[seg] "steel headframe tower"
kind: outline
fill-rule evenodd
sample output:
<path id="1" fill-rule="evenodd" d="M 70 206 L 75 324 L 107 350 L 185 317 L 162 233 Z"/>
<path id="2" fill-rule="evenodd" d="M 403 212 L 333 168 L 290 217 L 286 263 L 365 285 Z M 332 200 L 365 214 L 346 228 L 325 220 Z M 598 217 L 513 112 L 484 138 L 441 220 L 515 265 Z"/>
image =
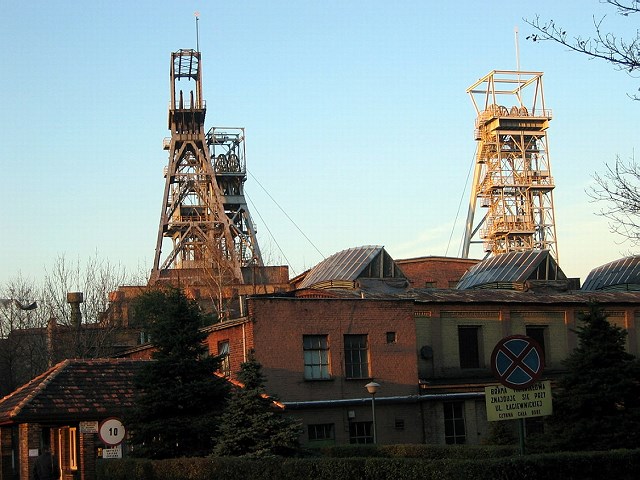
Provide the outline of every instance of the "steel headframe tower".
<path id="1" fill-rule="evenodd" d="M 165 171 L 165 187 L 151 282 L 158 281 L 163 271 L 179 269 L 212 269 L 224 270 L 229 282 L 242 282 L 241 267 L 250 263 L 262 266 L 262 261 L 251 222 L 246 220 L 249 216 L 243 194 L 243 183 L 246 178 L 244 166 L 244 135 L 234 136 L 233 148 L 219 154 L 221 171 L 217 172 L 211 160 L 211 152 L 216 145 L 216 134 L 212 131 L 206 134 L 204 125 L 206 105 L 202 97 L 202 76 L 200 52 L 193 50 L 181 50 L 171 54 L 171 96 L 168 121 L 171 138 L 164 141 L 164 149 L 169 151 L 169 161 Z M 167 255 L 162 256 L 163 244 L 171 239 L 171 247 Z M 236 187 L 232 190 L 223 191 L 224 187 L 232 183 Z M 181 88 L 180 81 L 185 81 L 188 90 Z M 184 91 L 189 91 L 187 98 Z"/>
<path id="2" fill-rule="evenodd" d="M 553 115 L 545 107 L 541 72 L 515 71 L 492 71 L 467 89 L 476 111 L 475 139 L 478 143 L 475 158 L 475 167 L 464 239 L 462 257 L 468 259 L 470 243 L 483 243 L 486 254 L 495 254 L 536 249 L 547 249 L 558 260 L 553 200 L 554 183 L 551 174 L 546 130 Z M 488 211 L 481 220 L 474 223 L 477 203 Z"/>
<path id="3" fill-rule="evenodd" d="M 256 236 L 256 230 L 253 224 L 244 195 L 244 185 L 246 178 L 245 133 L 244 128 L 233 128 L 213 127 L 208 132 L 206 138 L 210 156 L 213 163 L 218 190 L 222 198 L 224 210 L 231 223 L 234 240 L 235 253 L 242 266 L 254 265 L 264 266 Z"/>

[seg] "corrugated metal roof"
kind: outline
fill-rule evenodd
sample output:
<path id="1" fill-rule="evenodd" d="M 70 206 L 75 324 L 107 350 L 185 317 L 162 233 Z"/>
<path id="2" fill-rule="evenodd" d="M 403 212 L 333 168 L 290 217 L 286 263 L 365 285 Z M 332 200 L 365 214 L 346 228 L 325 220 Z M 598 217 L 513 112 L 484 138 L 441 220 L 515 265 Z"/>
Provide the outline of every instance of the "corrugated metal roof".
<path id="1" fill-rule="evenodd" d="M 640 290 L 640 255 L 636 255 L 613 261 L 592 270 L 587 277 L 581 289 L 587 291 L 620 289 L 621 290 Z"/>
<path id="2" fill-rule="evenodd" d="M 301 283 L 299 288 L 306 288 L 322 282 L 335 281 L 353 281 L 357 279 L 359 274 L 367 267 L 372 260 L 385 249 L 381 246 L 363 246 L 344 250 L 329 257 L 321 262 L 309 271 L 305 278 Z"/>
<path id="3" fill-rule="evenodd" d="M 550 254 L 548 250 L 527 250 L 529 251 L 510 252 L 493 256 L 477 264 L 468 270 L 459 282 L 456 288 L 460 290 L 480 288 L 484 285 L 499 284 L 521 284 L 530 279 L 540 280 L 544 279 L 549 280 L 566 279 L 566 277 Z"/>

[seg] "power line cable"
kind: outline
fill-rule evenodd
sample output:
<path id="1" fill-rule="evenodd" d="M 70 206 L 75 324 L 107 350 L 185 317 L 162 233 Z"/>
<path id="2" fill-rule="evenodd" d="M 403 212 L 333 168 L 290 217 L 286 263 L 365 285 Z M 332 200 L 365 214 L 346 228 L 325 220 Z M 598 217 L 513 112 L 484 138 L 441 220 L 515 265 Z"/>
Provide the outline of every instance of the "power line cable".
<path id="1" fill-rule="evenodd" d="M 286 256 L 283 250 L 280 246 L 275 237 L 269 228 L 267 224 L 261 215 L 259 211 L 248 195 L 245 192 L 245 196 L 251 205 L 252 212 L 256 211 L 257 215 L 264 225 L 270 237 L 273 241 L 281 254 L 293 272 L 295 277 L 297 273 Z"/>
<path id="2" fill-rule="evenodd" d="M 247 171 L 249 174 L 251 176 L 267 195 L 282 212 L 287 218 L 296 228 L 300 233 L 309 243 L 321 256 L 324 259 L 326 259 L 325 255 L 321 252 L 318 248 L 309 238 L 295 222 L 278 203 L 272 196 L 250 171 Z"/>
<path id="3" fill-rule="evenodd" d="M 445 256 L 447 256 L 450 245 L 458 219 L 461 207 L 467 188 L 470 175 L 472 170 L 475 164 L 473 160 L 470 165 L 462 192 L 454 221 L 445 253 Z M 474 153 L 472 160 L 476 159 L 475 158 L 476 154 Z M 458 250 L 461 250 L 460 245 Z"/>

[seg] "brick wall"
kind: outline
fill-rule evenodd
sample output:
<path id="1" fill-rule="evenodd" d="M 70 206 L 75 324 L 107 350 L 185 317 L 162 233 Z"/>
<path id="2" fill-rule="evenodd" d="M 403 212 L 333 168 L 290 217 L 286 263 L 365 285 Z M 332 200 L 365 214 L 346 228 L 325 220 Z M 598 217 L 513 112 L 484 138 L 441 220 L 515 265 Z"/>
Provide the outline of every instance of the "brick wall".
<path id="1" fill-rule="evenodd" d="M 479 262 L 479 260 L 444 257 L 421 257 L 412 259 L 396 260 L 396 262 L 410 282 L 412 288 L 423 288 L 427 287 L 438 288 L 452 288 L 451 282 L 458 281 L 468 269 Z"/>
<path id="2" fill-rule="evenodd" d="M 19 425 L 19 440 L 20 474 L 20 480 L 30 480 L 36 457 L 29 457 L 29 449 L 38 449 L 42 446 L 40 445 L 41 437 L 41 427 L 37 424 L 31 424 L 25 423 Z M 52 438 L 49 438 L 52 449 L 55 444 Z"/>
<path id="3" fill-rule="evenodd" d="M 246 320 L 238 322 L 229 322 L 229 325 L 220 324 L 212 327 L 207 339 L 209 351 L 212 355 L 219 355 L 218 347 L 220 342 L 229 342 L 229 356 L 231 377 L 234 378 L 240 369 L 240 365 L 247 359 L 247 353 L 254 348 L 253 331 L 253 322 Z"/>
<path id="4" fill-rule="evenodd" d="M 369 354 L 371 378 L 382 385 L 379 395 L 409 395 L 417 393 L 417 357 L 412 301 L 388 301 L 364 299 L 310 299 L 288 298 L 257 298 L 251 300 L 255 351 L 258 359 L 262 364 L 268 380 L 268 389 L 285 401 L 355 398 L 367 396 L 364 386 L 369 379 L 346 379 L 344 367 L 344 334 L 368 334 Z M 304 380 L 303 335 L 328 335 L 331 380 Z M 395 332 L 396 342 L 387 343 L 387 332 Z"/>

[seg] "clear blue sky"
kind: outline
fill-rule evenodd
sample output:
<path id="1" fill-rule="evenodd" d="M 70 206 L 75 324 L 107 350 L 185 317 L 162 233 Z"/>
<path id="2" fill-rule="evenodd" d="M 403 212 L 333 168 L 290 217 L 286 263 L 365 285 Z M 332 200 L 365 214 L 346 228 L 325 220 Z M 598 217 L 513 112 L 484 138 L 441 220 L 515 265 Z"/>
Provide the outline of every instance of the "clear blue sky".
<path id="1" fill-rule="evenodd" d="M 556 182 L 555 199 L 558 251 L 566 275 L 585 278 L 591 268 L 628 254 L 630 247 L 612 235 L 585 193 L 594 173 L 619 156 L 628 160 L 639 146 L 640 104 L 627 98 L 640 87 L 640 81 L 552 44 L 525 41 L 531 31 L 522 18 L 552 18 L 571 32 L 590 34 L 594 18 L 608 13 L 604 26 L 620 34 L 635 35 L 639 17 L 624 19 L 595 0 L 458 2 L 353 0 L 123 1 L 2 1 L 0 20 L 2 114 L 0 118 L 2 183 L 1 198 L 0 285 L 19 275 L 39 281 L 58 255 L 82 260 L 95 254 L 133 270 L 151 267 L 160 215 L 167 152 L 162 150 L 162 138 L 167 136 L 170 52 L 195 46 L 194 11 L 200 12 L 200 47 L 203 56 L 204 96 L 207 102 L 207 126 L 245 126 L 249 175 L 245 189 L 263 253 L 271 264 L 291 264 L 293 276 L 323 259 L 272 200 L 272 196 L 325 257 L 354 245 L 384 245 L 394 258 L 436 255 L 458 256 L 469 193 L 465 184 L 475 151 L 473 132 L 475 112 L 465 89 L 493 69 L 516 69 L 514 27 L 519 27 L 521 69 L 544 72 L 546 104 L 555 113 L 549 131 L 551 169 Z M 451 243 L 447 248 L 460 201 L 463 205 Z"/>

